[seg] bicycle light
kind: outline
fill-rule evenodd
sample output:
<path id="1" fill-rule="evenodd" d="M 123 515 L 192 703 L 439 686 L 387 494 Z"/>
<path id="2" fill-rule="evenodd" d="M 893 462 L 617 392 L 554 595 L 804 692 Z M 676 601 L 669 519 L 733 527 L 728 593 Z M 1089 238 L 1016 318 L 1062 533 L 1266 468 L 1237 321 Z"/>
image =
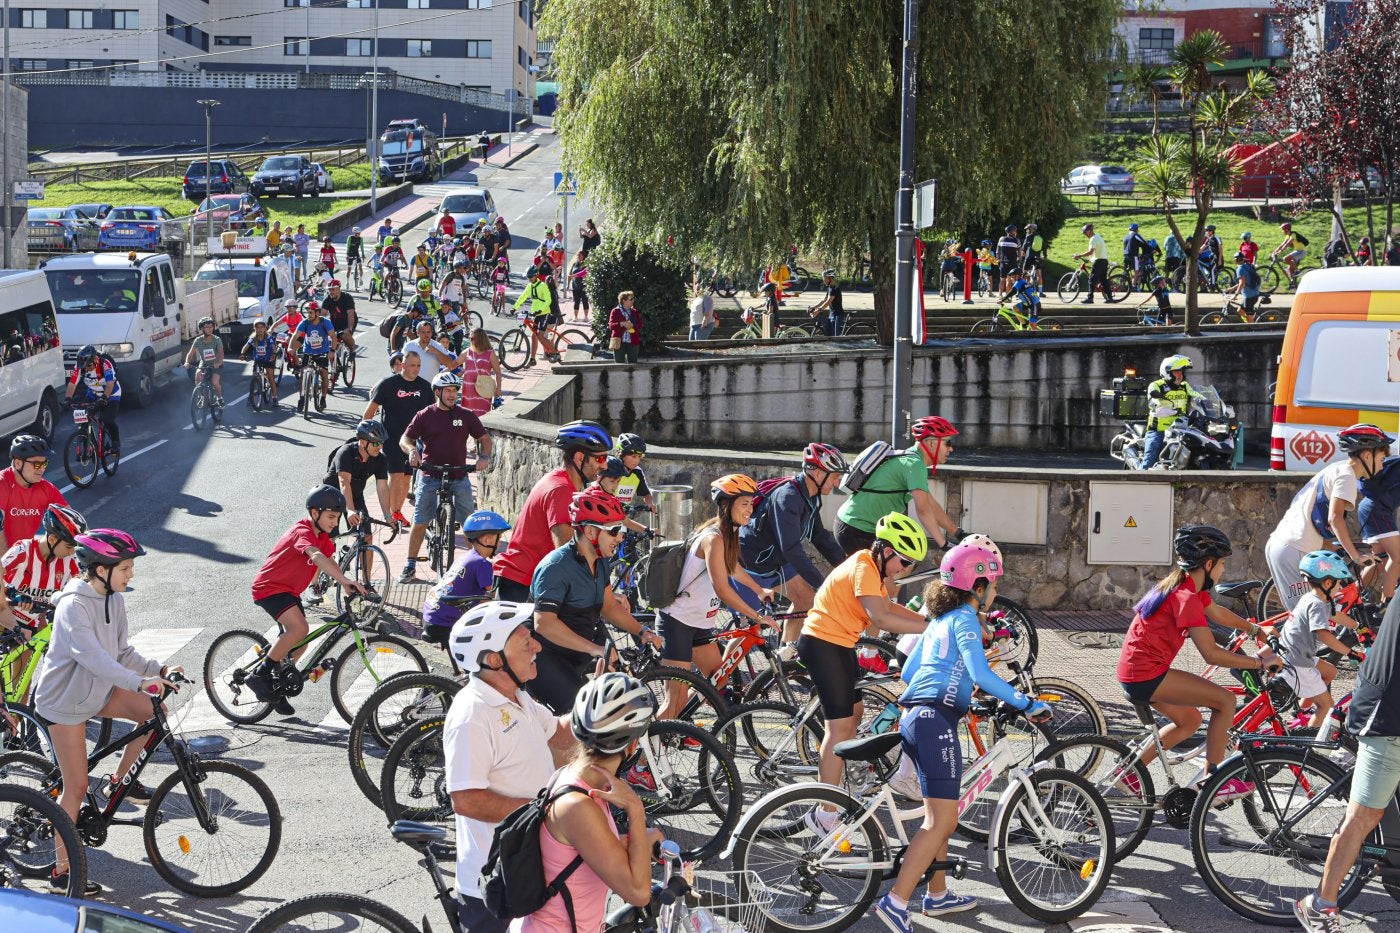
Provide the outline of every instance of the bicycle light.
<path id="1" fill-rule="evenodd" d="M 1095 872 L 1096 864 L 1096 860 L 1092 859 L 1088 859 L 1083 865 L 1080 870 L 1080 875 L 1081 879 L 1086 881 L 1090 879 Z"/>

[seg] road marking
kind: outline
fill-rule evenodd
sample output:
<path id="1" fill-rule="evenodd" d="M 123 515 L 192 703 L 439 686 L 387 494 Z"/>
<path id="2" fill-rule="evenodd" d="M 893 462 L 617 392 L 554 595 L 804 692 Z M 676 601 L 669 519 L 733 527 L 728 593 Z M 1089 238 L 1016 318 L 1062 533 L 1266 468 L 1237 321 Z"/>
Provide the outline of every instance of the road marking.
<path id="1" fill-rule="evenodd" d="M 179 628 L 167 629 L 152 627 L 133 634 L 129 637 L 129 644 L 138 654 L 149 659 L 158 661 L 164 664 L 204 629 L 200 628 Z"/>
<path id="2" fill-rule="evenodd" d="M 187 705 L 176 712 L 179 723 L 179 731 L 186 733 L 208 731 L 222 732 L 234 727 L 214 706 L 201 684 L 201 689 Z M 280 628 L 274 623 L 262 633 L 264 639 L 271 643 L 280 635 Z M 251 651 L 220 672 L 214 679 L 218 681 L 233 667 L 251 660 Z M 191 678 L 198 682 L 202 680 L 204 659 L 200 658 L 199 670 L 190 673 Z"/>
<path id="3" fill-rule="evenodd" d="M 379 684 L 389 677 L 402 672 L 419 669 L 412 659 L 387 650 L 372 655 L 371 662 L 378 677 L 371 676 L 368 669 L 362 669 L 349 686 L 344 698 L 348 709 L 357 710 Z M 332 705 L 330 712 L 317 726 L 318 730 L 337 731 L 348 731 L 348 726 Z M 358 657 L 352 653 L 350 663 L 358 663 Z M 375 651 L 371 644 L 370 651 Z"/>
<path id="4" fill-rule="evenodd" d="M 168 442 L 163 439 L 138 450 L 133 453 L 122 456 L 120 463 L 125 463 Z M 64 495 L 76 488 L 72 483 L 58 490 Z"/>
<path id="5" fill-rule="evenodd" d="M 231 401 L 225 402 L 224 408 L 225 410 L 245 400 L 249 397 L 249 393 L 246 393 L 241 396 Z M 191 430 L 195 426 L 191 423 L 186 425 L 181 429 L 186 431 Z"/>

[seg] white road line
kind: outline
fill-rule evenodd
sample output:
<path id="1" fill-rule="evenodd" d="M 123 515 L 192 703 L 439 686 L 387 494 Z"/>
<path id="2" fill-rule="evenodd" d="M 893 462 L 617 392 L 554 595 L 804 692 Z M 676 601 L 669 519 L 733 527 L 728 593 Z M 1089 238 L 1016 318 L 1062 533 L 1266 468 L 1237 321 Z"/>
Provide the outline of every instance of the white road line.
<path id="1" fill-rule="evenodd" d="M 366 670 L 362 670 L 350 685 L 345 695 L 345 705 L 352 710 L 358 709 L 380 682 L 395 674 L 418 669 L 412 659 L 398 654 L 387 647 L 372 655 L 371 661 L 378 676 L 378 681 Z M 348 726 L 332 706 L 330 711 L 316 728 L 331 731 L 348 731 Z M 351 655 L 350 663 L 359 664 L 358 655 Z"/>
<path id="2" fill-rule="evenodd" d="M 168 441 L 163 439 L 129 454 L 123 454 L 120 462 L 125 463 L 168 442 Z M 76 488 L 73 484 L 70 484 L 58 490 L 65 495 Z"/>
<path id="3" fill-rule="evenodd" d="M 218 731 L 225 731 L 233 726 L 215 708 L 201 684 L 201 689 L 186 707 L 177 711 L 181 732 Z M 276 639 L 281 632 L 274 622 L 262 635 L 270 643 Z M 216 680 L 220 680 L 232 667 L 252 660 L 251 653 L 239 659 L 219 674 Z M 198 670 L 188 672 L 191 678 L 199 682 L 202 678 L 203 658 L 201 657 Z"/>
<path id="4" fill-rule="evenodd" d="M 224 406 L 225 410 L 245 400 L 249 397 L 249 393 L 245 393 L 245 394 L 231 401 L 226 401 Z M 187 431 L 193 429 L 193 423 L 187 424 L 181 429 Z"/>
<path id="5" fill-rule="evenodd" d="M 144 657 L 165 663 L 202 631 L 202 628 L 181 628 L 165 629 L 154 627 L 145 629 L 130 636 L 129 643 L 136 652 Z"/>

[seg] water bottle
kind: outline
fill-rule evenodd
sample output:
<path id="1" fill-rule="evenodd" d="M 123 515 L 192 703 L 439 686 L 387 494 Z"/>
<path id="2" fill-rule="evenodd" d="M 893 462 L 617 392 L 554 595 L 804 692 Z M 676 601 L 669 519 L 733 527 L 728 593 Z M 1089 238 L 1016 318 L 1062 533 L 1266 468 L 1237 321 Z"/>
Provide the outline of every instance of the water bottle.
<path id="1" fill-rule="evenodd" d="M 308 672 L 308 677 L 313 683 L 317 683 L 324 676 L 332 670 L 334 666 L 334 659 L 327 658 L 314 668 Z"/>
<path id="2" fill-rule="evenodd" d="M 872 723 L 871 734 L 881 734 L 889 730 L 889 728 L 899 720 L 901 710 L 897 703 L 890 701 Z"/>

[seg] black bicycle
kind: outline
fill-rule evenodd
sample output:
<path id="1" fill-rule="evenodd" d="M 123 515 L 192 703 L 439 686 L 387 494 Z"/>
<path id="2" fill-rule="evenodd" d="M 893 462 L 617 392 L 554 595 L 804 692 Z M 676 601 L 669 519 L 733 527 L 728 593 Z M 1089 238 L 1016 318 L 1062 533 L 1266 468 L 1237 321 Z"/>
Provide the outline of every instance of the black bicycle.
<path id="1" fill-rule="evenodd" d="M 456 483 L 469 482 L 468 475 L 475 472 L 475 464 L 455 465 L 439 465 L 423 464 L 419 468 L 424 475 L 439 477 L 441 481 L 437 491 L 438 500 L 434 515 L 427 527 L 425 537 L 430 568 L 440 577 L 447 573 L 455 561 L 456 529 L 459 520 L 455 496 Z"/>
<path id="2" fill-rule="evenodd" d="M 69 897 L 83 898 L 86 881 L 86 850 L 72 821 L 55 800 L 30 788 L 13 785 L 0 785 L 0 888 L 28 888 L 27 882 L 43 881 L 57 857 L 56 843 L 61 841 L 68 858 L 68 887 L 64 893 Z"/>
<path id="3" fill-rule="evenodd" d="M 120 454 L 110 442 L 107 427 L 98 413 L 106 403 L 102 399 L 90 402 L 73 404 L 72 415 L 78 430 L 70 437 L 65 450 L 65 470 L 71 482 L 78 488 L 87 488 L 95 481 L 99 467 L 110 477 L 116 473 L 120 460 Z"/>
<path id="4" fill-rule="evenodd" d="M 222 420 L 223 412 L 223 405 L 214 390 L 212 383 L 213 365 L 202 361 L 190 373 L 195 382 L 191 397 L 191 421 L 195 430 L 201 430 L 212 421 L 217 422 Z"/>
<path id="5" fill-rule="evenodd" d="M 98 781 L 100 790 L 88 789 L 76 823 L 78 835 L 90 846 L 101 847 L 113 825 L 142 825 L 147 856 L 162 879 L 187 894 L 203 897 L 223 897 L 242 891 L 258 880 L 272 864 L 280 843 L 283 819 L 276 799 L 265 783 L 249 769 L 229 761 L 201 759 L 171 728 L 163 703 L 172 691 L 168 687 L 151 696 L 153 716 L 134 730 L 93 751 L 88 758 L 88 771 L 105 758 L 119 754 L 131 742 L 147 737 L 134 765 L 112 790 L 110 781 Z M 62 778 L 58 766 L 40 756 L 25 751 L 0 755 L 0 782 L 25 786 L 52 797 L 62 793 Z M 173 759 L 175 770 L 154 788 L 142 819 L 119 818 L 117 814 L 158 746 L 163 745 Z M 28 862 L 31 871 L 51 871 L 54 862 Z M 168 678 L 177 685 L 191 682 L 176 671 Z"/>

